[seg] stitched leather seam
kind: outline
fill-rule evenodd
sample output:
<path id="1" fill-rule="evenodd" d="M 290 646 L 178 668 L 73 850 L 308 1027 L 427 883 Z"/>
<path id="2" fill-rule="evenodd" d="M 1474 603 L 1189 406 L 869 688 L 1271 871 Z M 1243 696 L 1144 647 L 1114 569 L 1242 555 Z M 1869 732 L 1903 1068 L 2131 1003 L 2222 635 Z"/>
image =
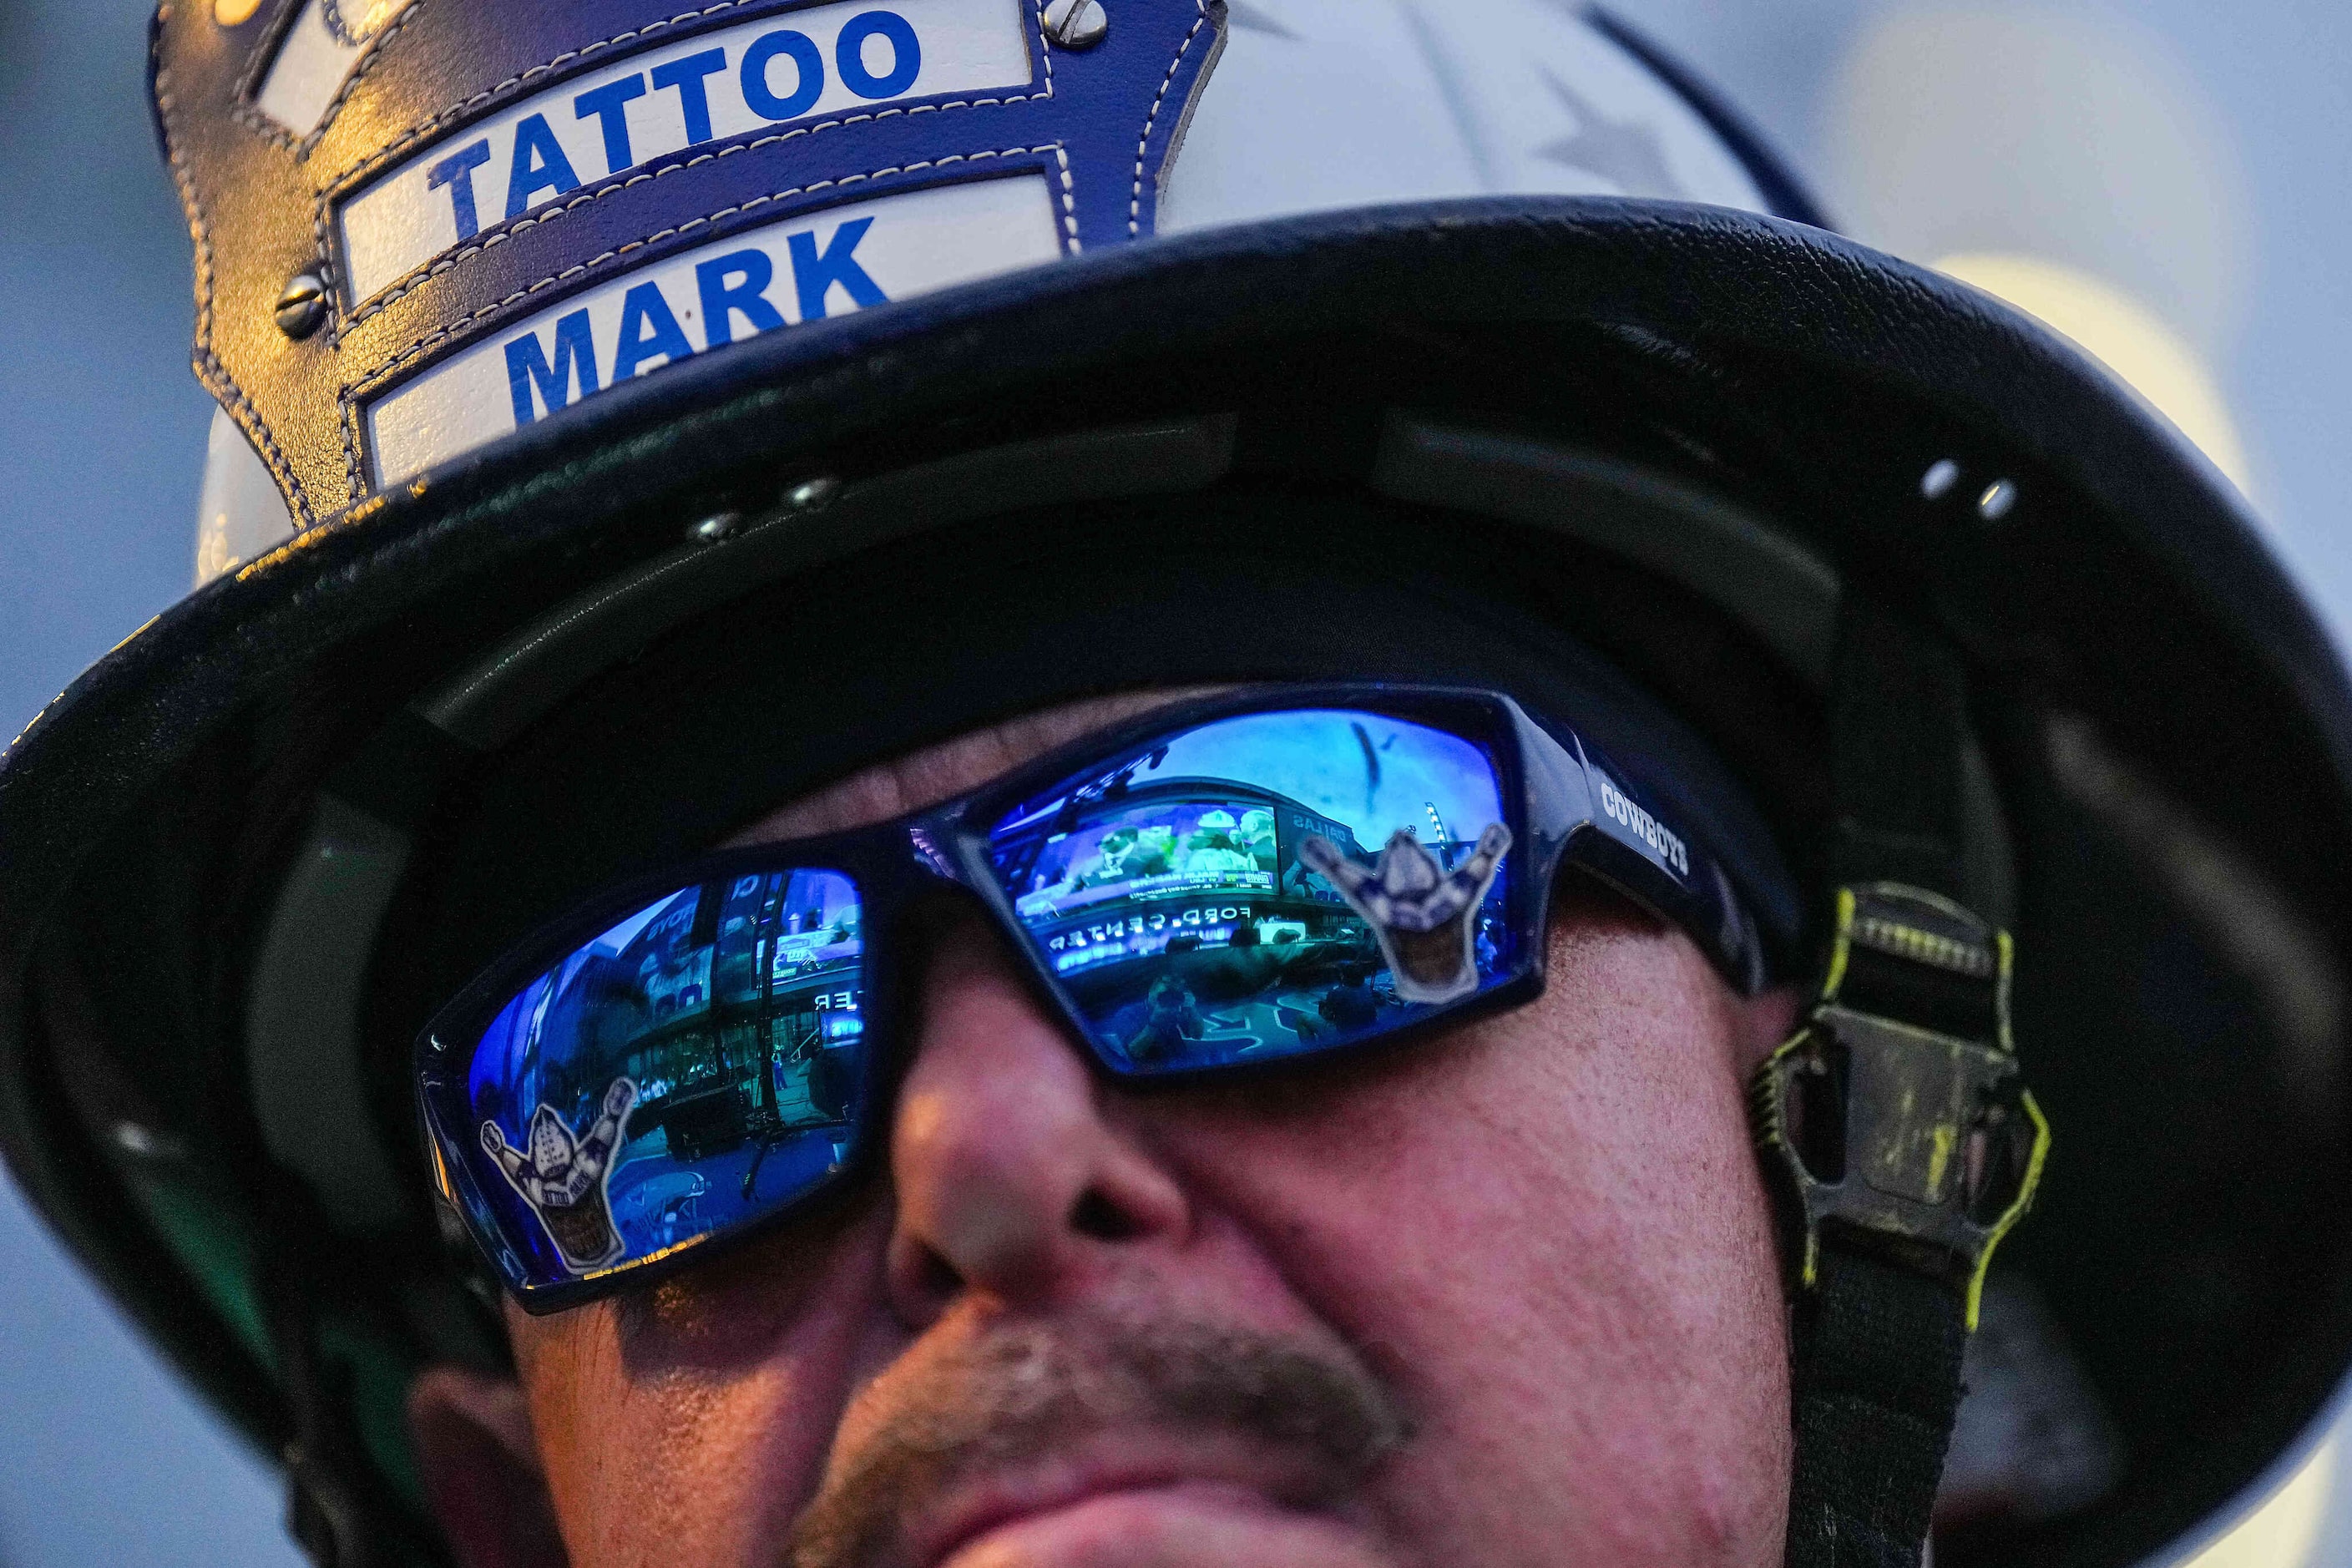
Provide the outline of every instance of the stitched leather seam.
<path id="1" fill-rule="evenodd" d="M 296 149 L 298 157 L 305 161 L 333 124 L 360 82 L 373 71 L 384 47 L 425 9 L 428 0 L 409 0 L 407 6 L 371 40 L 354 61 L 317 123 L 309 132 L 299 134 L 282 126 L 241 96 L 231 107 L 231 117 L 258 132 L 276 145 Z M 282 36 L 269 50 L 269 61 L 273 65 L 285 42 Z M 299 3 L 296 15 L 289 21 L 288 34 L 299 21 Z M 255 77 L 255 91 L 266 70 Z"/>
<path id="2" fill-rule="evenodd" d="M 550 275 L 423 334 L 393 353 L 368 378 L 376 381 L 477 322 L 546 288 L 572 280 L 634 251 L 761 205 L 821 190 L 846 186 L 898 174 L 993 158 L 1055 153 L 1059 167 L 1065 226 L 1073 252 L 1078 248 L 1074 178 L 1066 149 L 1057 142 L 947 155 L 781 190 L 731 205 L 627 243 Z M 360 493 L 355 389 L 346 387 L 340 397 L 345 416 L 343 436 L 347 469 L 352 477 L 353 496 Z"/>
<path id="3" fill-rule="evenodd" d="M 716 4 L 680 13 L 559 54 L 426 117 L 324 182 L 324 189 L 341 188 L 362 172 L 390 163 L 417 141 L 430 138 L 453 121 L 469 116 L 506 98 L 514 96 L 524 85 L 587 57 L 667 30 L 759 3 L 762 0 L 721 0 Z M 1043 96 L 1053 97 L 1051 60 L 1047 61 Z"/>
<path id="4" fill-rule="evenodd" d="M 1070 252 L 1075 255 L 1082 250 L 1075 208 L 1075 185 L 1066 146 L 1057 142 L 1052 144 L 1058 166 L 1062 188 L 1065 228 Z"/>
<path id="5" fill-rule="evenodd" d="M 363 491 L 358 436 L 359 410 L 347 387 L 338 396 L 338 420 L 345 460 L 348 491 L 355 500 Z"/>
<path id="6" fill-rule="evenodd" d="M 1066 225 L 1075 232 L 1075 193 L 1066 154 L 1057 142 L 1037 146 L 990 150 L 920 161 L 777 191 L 730 205 L 623 245 L 551 274 L 473 310 L 462 319 L 434 329 L 391 355 L 376 371 L 377 376 L 391 371 L 446 338 L 537 291 L 577 278 L 620 257 L 732 216 L 793 196 L 886 177 L 977 160 L 1055 152 L 1061 159 Z"/>
<path id="7" fill-rule="evenodd" d="M 1195 22 L 1177 48 L 1167 72 L 1154 99 L 1139 142 L 1131 196 L 1129 226 L 1130 237 L 1139 237 L 1140 195 L 1145 175 L 1149 142 L 1166 96 L 1183 58 L 1203 27 L 1209 25 L 1210 19 L 1205 0 L 1196 0 L 1198 14 Z"/>
<path id="8" fill-rule="evenodd" d="M 337 187 L 368 166 L 390 162 L 412 143 L 433 134 L 449 122 L 513 94 L 523 85 L 586 57 L 645 37 L 754 4 L 760 0 L 722 0 L 718 4 L 685 12 L 556 55 L 546 62 L 528 68 L 424 119 L 334 175 L 326 184 Z"/>
<path id="9" fill-rule="evenodd" d="M 1043 96 L 1050 99 L 1053 95 L 1053 45 L 1045 25 L 1045 14 L 1050 0 L 1037 0 L 1033 8 L 1033 16 L 1036 26 L 1040 48 L 1040 56 L 1045 85 Z"/>
<path id="10" fill-rule="evenodd" d="M 397 278 L 336 329 L 336 341 L 358 324 L 383 310 L 428 279 L 527 230 L 626 188 L 734 154 L 747 153 L 821 132 L 856 124 L 950 109 L 998 107 L 1029 100 L 1033 95 L 1024 94 L 889 109 L 822 121 L 688 156 L 672 154 L 674 161 L 609 179 L 594 189 L 581 191 L 544 210 L 501 224 L 478 242 L 446 252 Z M 317 224 L 324 237 L 326 203 L 320 201 Z"/>
<path id="11" fill-rule="evenodd" d="M 236 111 L 257 94 L 268 67 L 274 62 L 290 31 L 299 22 L 305 0 L 286 0 L 249 54 L 231 89 L 232 118 L 238 118 Z M 280 143 L 291 141 L 290 132 L 270 137 Z M 265 122 L 263 128 L 266 132 L 278 130 L 273 122 Z"/>
<path id="12" fill-rule="evenodd" d="M 201 382 L 226 406 L 233 419 L 256 445 L 299 520 L 299 528 L 308 530 L 317 520 L 306 491 L 266 423 L 234 377 L 212 349 L 214 267 L 208 224 L 186 164 L 176 126 L 176 106 L 169 69 L 158 68 L 155 78 L 156 102 L 169 164 L 194 240 L 196 323 L 192 366 Z M 159 8 L 159 31 L 172 20 L 169 0 Z"/>

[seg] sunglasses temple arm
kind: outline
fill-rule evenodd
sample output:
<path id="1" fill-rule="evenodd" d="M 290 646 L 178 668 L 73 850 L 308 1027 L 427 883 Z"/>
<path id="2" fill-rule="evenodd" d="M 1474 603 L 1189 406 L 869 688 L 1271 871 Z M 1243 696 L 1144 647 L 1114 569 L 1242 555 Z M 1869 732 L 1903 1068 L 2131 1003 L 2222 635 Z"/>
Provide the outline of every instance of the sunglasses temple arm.
<path id="1" fill-rule="evenodd" d="M 1581 836 L 1575 862 L 1692 936 L 1727 979 L 1744 994 L 1751 994 L 1764 984 L 1764 965 L 1754 923 L 1717 861 L 1702 846 L 1687 846 L 1690 866 L 1678 879 L 1660 870 L 1603 825 L 1595 794 L 1594 771 L 1581 754 L 1581 742 L 1572 751 L 1511 703 L 1512 719 L 1521 754 L 1533 868 L 1540 900 L 1546 900 L 1564 858 Z"/>
<path id="2" fill-rule="evenodd" d="M 1538 889 L 1549 889 L 1572 836 L 1596 820 L 1590 774 L 1582 759 L 1529 717 L 1515 701 L 1507 703 L 1520 759 L 1529 851 L 1527 863 L 1532 867 Z"/>

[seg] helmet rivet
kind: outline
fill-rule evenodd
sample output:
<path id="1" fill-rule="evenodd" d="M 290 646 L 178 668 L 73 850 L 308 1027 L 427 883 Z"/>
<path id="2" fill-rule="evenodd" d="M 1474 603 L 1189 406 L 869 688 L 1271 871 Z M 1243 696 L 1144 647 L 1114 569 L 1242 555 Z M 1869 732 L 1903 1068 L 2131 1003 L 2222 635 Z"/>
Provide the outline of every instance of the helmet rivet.
<path id="1" fill-rule="evenodd" d="M 823 508 L 834 500 L 841 489 L 841 481 L 835 477 L 821 476 L 807 479 L 788 488 L 783 494 L 783 503 L 788 509 L 797 511 L 813 511 Z"/>
<path id="2" fill-rule="evenodd" d="M 1108 32 L 1108 16 L 1098 0 L 1052 0 L 1045 11 L 1044 27 L 1051 42 L 1072 50 L 1089 50 L 1103 41 Z"/>
<path id="3" fill-rule="evenodd" d="M 1999 479 L 1989 485 L 1979 497 L 1976 507 L 1979 514 L 1986 522 L 2000 521 L 2011 511 L 2017 500 L 2018 491 L 2014 483 L 2007 479 Z"/>
<path id="4" fill-rule="evenodd" d="M 692 524 L 686 532 L 689 542 L 705 545 L 719 543 L 733 536 L 744 521 L 741 512 L 730 510 L 711 514 Z"/>
<path id="5" fill-rule="evenodd" d="M 325 285 L 319 276 L 305 271 L 289 281 L 275 308 L 275 320 L 280 330 L 290 339 L 300 340 L 313 333 L 325 320 L 328 309 Z"/>
<path id="6" fill-rule="evenodd" d="M 1940 500 L 1951 490 L 1960 478 L 1960 468 L 1956 461 L 1948 458 L 1937 460 L 1927 468 L 1920 481 L 1920 494 L 1929 500 Z"/>
<path id="7" fill-rule="evenodd" d="M 165 1159 L 175 1157 L 179 1151 L 174 1140 L 137 1121 L 126 1120 L 117 1122 L 112 1130 L 114 1143 L 124 1152 L 142 1159 Z"/>

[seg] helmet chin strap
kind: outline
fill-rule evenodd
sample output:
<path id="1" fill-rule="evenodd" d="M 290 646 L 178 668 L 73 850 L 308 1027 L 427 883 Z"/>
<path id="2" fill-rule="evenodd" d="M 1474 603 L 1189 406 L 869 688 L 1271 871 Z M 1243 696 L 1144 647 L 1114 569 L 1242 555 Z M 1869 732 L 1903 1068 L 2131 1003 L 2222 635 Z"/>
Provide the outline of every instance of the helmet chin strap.
<path id="1" fill-rule="evenodd" d="M 2010 939 L 1962 906 L 1961 765 L 1968 729 L 1964 672 L 1944 638 L 1850 586 L 1841 616 L 1831 707 L 1832 945 L 1819 996 L 1790 1037 L 1759 1071 L 1751 1098 L 1763 1161 L 1782 1198 L 1795 1299 L 1791 1322 L 1793 1462 L 1786 1560 L 1789 1568 L 1915 1568 L 1921 1563 L 1961 1389 L 1962 1354 L 1992 1246 L 2026 1208 L 2047 1147 L 2048 1130 L 2020 1078 L 2008 1028 Z"/>
<path id="2" fill-rule="evenodd" d="M 321 1332 L 323 1300 L 331 1292 L 332 1266 L 294 1238 L 331 1235 L 329 1219 L 290 1177 L 278 1183 L 279 1208 L 260 1274 L 288 1419 L 283 1450 L 288 1532 L 315 1568 L 412 1568 L 447 1561 L 437 1544 L 422 1538 L 371 1465 L 352 1413 L 352 1369 L 334 1358 Z"/>

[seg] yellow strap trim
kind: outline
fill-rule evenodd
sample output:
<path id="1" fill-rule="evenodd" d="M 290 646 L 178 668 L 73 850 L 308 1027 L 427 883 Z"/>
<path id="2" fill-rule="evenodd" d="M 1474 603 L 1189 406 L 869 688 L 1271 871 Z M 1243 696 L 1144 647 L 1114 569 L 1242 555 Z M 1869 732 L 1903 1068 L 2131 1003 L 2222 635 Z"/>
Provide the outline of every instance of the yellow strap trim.
<path id="1" fill-rule="evenodd" d="M 1852 931 L 1856 908 L 1856 899 L 1851 888 L 1842 887 L 1837 890 L 1835 927 L 1831 960 L 1820 999 L 1823 1002 L 1834 1001 L 1846 973 L 1852 941 Z"/>
<path id="2" fill-rule="evenodd" d="M 1979 1326 L 1982 1291 L 1992 1256 L 2000 1242 L 2030 1208 L 2040 1181 L 2051 1141 L 2051 1127 L 2030 1090 L 2024 1090 L 2021 1097 L 2022 1107 L 2034 1124 L 2035 1137 L 2019 1197 L 1993 1226 L 1967 1286 L 1965 1307 L 1965 1327 L 1973 1333 Z"/>

